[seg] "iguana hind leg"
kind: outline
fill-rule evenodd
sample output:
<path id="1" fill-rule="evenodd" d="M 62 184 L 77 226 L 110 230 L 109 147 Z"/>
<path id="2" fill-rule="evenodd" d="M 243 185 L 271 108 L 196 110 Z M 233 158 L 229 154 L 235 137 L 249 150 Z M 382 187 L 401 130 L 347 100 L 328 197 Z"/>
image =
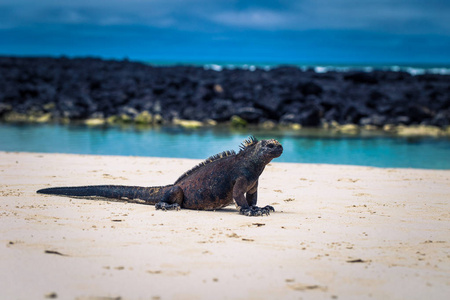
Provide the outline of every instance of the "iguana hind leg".
<path id="1" fill-rule="evenodd" d="M 165 210 L 178 210 L 181 208 L 184 196 L 183 191 L 179 186 L 174 186 L 169 189 L 169 190 L 165 192 L 161 200 L 155 204 L 155 207 L 158 211 L 158 209 Z"/>

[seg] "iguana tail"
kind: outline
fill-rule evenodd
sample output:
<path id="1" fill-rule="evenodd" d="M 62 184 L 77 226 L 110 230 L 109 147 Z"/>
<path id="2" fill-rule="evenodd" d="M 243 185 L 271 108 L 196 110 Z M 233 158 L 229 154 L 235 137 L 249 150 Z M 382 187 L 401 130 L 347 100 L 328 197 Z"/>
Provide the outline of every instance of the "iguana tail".
<path id="1" fill-rule="evenodd" d="M 126 186 L 114 185 L 98 185 L 96 186 L 61 187 L 47 188 L 38 190 L 37 193 L 46 194 L 60 195 L 82 197 L 88 197 L 93 196 L 117 199 L 125 201 L 147 204 L 154 204 L 160 201 L 165 191 L 173 186 L 169 186 L 153 187 Z"/>

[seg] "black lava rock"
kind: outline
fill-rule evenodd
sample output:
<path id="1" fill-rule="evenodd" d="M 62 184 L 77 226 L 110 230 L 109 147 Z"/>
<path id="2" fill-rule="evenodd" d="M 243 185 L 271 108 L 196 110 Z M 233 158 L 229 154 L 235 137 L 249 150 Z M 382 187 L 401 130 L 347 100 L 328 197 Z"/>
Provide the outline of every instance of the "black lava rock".
<path id="1" fill-rule="evenodd" d="M 250 70 L 236 68 L 216 71 L 197 66 L 183 66 L 157 67 L 138 62 L 96 59 L 98 58 L 0 57 L 0 119 L 12 113 L 31 114 L 50 113 L 54 119 L 65 118 L 80 120 L 96 116 L 107 117 L 117 115 L 125 116 L 132 119 L 144 111 L 160 115 L 167 120 L 178 118 L 197 120 L 213 119 L 219 122 L 227 122 L 235 115 L 251 123 L 259 123 L 269 120 L 280 123 L 296 123 L 306 126 L 319 126 L 324 122 L 351 123 L 365 125 L 382 126 L 386 124 L 428 124 L 442 127 L 450 125 L 450 76 L 435 74 L 412 75 L 408 73 L 376 70 L 371 72 L 354 71 L 317 73 L 312 69 L 305 70 L 295 67 L 284 66 L 267 70 L 258 68 Z"/>

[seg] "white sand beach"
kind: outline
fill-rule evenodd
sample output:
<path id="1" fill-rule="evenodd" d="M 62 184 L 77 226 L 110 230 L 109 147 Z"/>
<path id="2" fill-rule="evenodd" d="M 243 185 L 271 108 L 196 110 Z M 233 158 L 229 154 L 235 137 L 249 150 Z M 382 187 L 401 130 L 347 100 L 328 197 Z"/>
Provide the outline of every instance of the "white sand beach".
<path id="1" fill-rule="evenodd" d="M 157 158 L 0 152 L 0 299 L 327 299 L 444 299 L 450 295 L 450 171 L 407 169 L 387 169 L 338 165 L 294 164 L 272 162 L 260 177 L 259 206 L 273 205 L 276 211 L 269 216 L 252 217 L 240 216 L 233 205 L 219 211 L 156 211 L 154 206 L 36 194 L 36 190 L 44 187 L 107 184 L 152 186 L 172 183 L 182 173 L 197 164 L 199 160 Z"/>

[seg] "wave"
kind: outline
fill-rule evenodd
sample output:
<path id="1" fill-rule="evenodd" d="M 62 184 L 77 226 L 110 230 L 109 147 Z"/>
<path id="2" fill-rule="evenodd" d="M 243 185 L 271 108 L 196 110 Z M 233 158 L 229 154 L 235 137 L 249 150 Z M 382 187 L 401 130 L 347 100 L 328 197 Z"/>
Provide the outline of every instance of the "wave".
<path id="1" fill-rule="evenodd" d="M 450 67 L 423 66 L 425 67 L 418 66 L 384 65 L 369 66 L 351 65 L 347 66 L 337 65 L 301 65 L 295 64 L 287 65 L 265 64 L 204 64 L 203 67 L 207 70 L 211 70 L 219 72 L 225 69 L 231 70 L 234 69 L 242 69 L 252 71 L 259 69 L 262 69 L 266 71 L 283 66 L 292 66 L 300 68 L 304 71 L 313 70 L 317 73 L 325 73 L 334 71 L 337 72 L 343 72 L 356 71 L 371 72 L 379 70 L 383 71 L 402 72 L 406 72 L 412 75 L 433 74 L 446 75 L 450 75 Z"/>

